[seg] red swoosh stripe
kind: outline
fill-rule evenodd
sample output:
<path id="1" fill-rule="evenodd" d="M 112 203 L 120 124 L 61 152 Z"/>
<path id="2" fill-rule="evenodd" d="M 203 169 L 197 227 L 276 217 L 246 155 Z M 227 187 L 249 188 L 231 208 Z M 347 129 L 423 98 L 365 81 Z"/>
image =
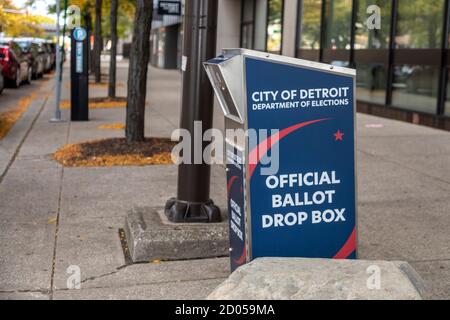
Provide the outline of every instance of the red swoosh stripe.
<path id="1" fill-rule="evenodd" d="M 239 265 L 241 265 L 245 263 L 246 259 L 246 246 L 244 246 L 242 254 L 238 260 L 234 260 L 235 263 Z"/>
<path id="2" fill-rule="evenodd" d="M 335 259 L 345 259 L 349 257 L 356 249 L 356 227 L 355 227 L 346 242 L 336 255 L 332 258 Z"/>
<path id="3" fill-rule="evenodd" d="M 256 146 L 249 154 L 249 161 L 251 162 L 249 165 L 249 175 L 251 178 L 257 165 L 260 161 L 263 156 L 277 143 L 282 139 L 291 133 L 299 129 L 318 122 L 324 121 L 330 119 L 324 118 L 326 119 L 320 119 L 299 123 L 290 127 L 286 128 L 275 134 L 269 137 Z"/>
<path id="4" fill-rule="evenodd" d="M 227 187 L 227 192 L 229 193 L 233 184 L 238 177 L 239 176 L 232 176 L 228 182 Z"/>

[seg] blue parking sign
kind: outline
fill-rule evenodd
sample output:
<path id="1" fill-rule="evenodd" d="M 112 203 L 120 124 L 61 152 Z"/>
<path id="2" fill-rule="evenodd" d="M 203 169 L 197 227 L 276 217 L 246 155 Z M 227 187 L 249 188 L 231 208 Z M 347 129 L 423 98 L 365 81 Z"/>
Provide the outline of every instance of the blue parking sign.
<path id="1" fill-rule="evenodd" d="M 85 40 L 87 36 L 87 33 L 85 29 L 81 27 L 76 27 L 73 32 L 73 36 L 76 41 L 80 41 L 80 42 Z"/>

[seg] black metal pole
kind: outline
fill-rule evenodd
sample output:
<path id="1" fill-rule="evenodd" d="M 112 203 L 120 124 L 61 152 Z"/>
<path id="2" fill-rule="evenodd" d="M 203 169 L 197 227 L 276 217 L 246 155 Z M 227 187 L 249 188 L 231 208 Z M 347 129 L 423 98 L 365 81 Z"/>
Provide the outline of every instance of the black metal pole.
<path id="1" fill-rule="evenodd" d="M 191 163 L 181 163 L 178 168 L 178 184 L 177 197 L 169 199 L 166 204 L 165 212 L 169 220 L 173 222 L 220 222 L 220 210 L 209 197 L 210 191 L 210 166 L 204 162 L 203 157 L 200 164 L 195 164 L 194 153 L 194 141 L 202 138 L 194 135 L 194 122 L 200 121 L 202 126 L 202 137 L 204 132 L 212 127 L 213 111 L 213 90 L 201 63 L 212 58 L 216 55 L 216 40 L 218 0 L 187 0 L 185 4 L 183 51 L 186 63 L 183 73 L 182 106 L 180 128 L 188 130 L 191 134 Z M 202 144 L 202 151 L 206 145 Z"/>
<path id="2" fill-rule="evenodd" d="M 398 14 L 397 16 L 398 6 L 398 0 L 392 0 L 391 17 L 391 25 L 389 43 L 389 49 L 388 68 L 386 92 L 386 96 L 385 105 L 392 105 L 393 89 L 392 85 L 394 80 L 394 69 L 395 55 L 396 47 L 395 38 L 397 31 L 397 20 Z"/>
<path id="3" fill-rule="evenodd" d="M 321 7 L 321 12 L 320 17 L 321 15 L 320 26 L 320 39 L 319 58 L 319 62 L 324 62 L 324 55 L 326 36 L 326 21 L 325 17 L 326 13 L 326 1 L 322 0 Z"/>
<path id="4" fill-rule="evenodd" d="M 350 68 L 356 68 L 355 55 L 355 46 L 356 28 L 357 18 L 358 6 L 358 2 L 357 0 L 353 0 L 352 3 L 351 27 L 350 32 L 350 51 L 349 64 Z"/>

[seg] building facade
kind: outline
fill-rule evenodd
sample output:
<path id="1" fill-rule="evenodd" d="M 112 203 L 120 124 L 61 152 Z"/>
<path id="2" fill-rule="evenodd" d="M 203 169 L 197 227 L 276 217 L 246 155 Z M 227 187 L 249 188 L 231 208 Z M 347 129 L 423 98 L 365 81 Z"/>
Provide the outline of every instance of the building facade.
<path id="1" fill-rule="evenodd" d="M 158 14 L 158 9 L 159 1 L 154 1 L 153 5 L 154 5 L 152 21 L 152 27 L 150 39 L 150 63 L 154 66 L 167 69 L 179 69 L 181 64 L 181 54 L 182 46 L 181 48 L 183 32 L 182 25 L 184 9 L 184 1 L 172 1 L 181 3 L 181 16 L 173 15 L 162 15 Z"/>
<path id="2" fill-rule="evenodd" d="M 449 36 L 450 20 L 450 0 L 219 0 L 218 33 L 218 52 L 225 47 L 241 47 L 349 67 L 357 69 L 357 95 L 359 111 L 435 127 L 450 130 Z M 177 40 L 181 51 L 181 39 Z"/>

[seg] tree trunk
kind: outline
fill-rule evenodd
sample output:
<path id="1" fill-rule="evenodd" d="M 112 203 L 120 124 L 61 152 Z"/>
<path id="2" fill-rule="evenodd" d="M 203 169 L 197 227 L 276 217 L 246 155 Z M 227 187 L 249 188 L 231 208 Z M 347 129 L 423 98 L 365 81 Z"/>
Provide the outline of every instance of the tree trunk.
<path id="1" fill-rule="evenodd" d="M 89 72 L 93 72 L 94 68 L 93 60 L 93 56 L 91 46 L 91 41 L 90 41 L 92 33 L 92 17 L 90 11 L 89 13 L 90 8 L 88 7 L 86 7 L 84 17 L 86 29 L 89 39 L 88 43 L 89 51 L 89 60 L 88 64 Z"/>
<path id="2" fill-rule="evenodd" d="M 101 27 L 102 17 L 102 0 L 95 0 L 95 15 L 94 38 L 94 52 L 93 56 L 94 62 L 94 66 L 95 82 L 100 84 L 101 80 L 101 65 L 102 33 Z"/>
<path id="3" fill-rule="evenodd" d="M 127 99 L 126 132 L 126 137 L 129 142 L 138 142 L 144 140 L 144 129 L 145 107 L 146 94 L 147 74 L 149 58 L 151 24 L 153 7 L 153 1 L 145 0 L 136 0 L 136 7 L 133 31 L 133 37 L 130 52 L 128 80 Z"/>
<path id="4" fill-rule="evenodd" d="M 110 14 L 111 14 L 110 20 L 111 30 L 111 39 L 110 62 L 109 76 L 108 95 L 109 98 L 115 98 L 116 94 L 116 65 L 117 43 L 118 39 L 117 34 L 117 18 L 118 4 L 119 0 L 111 0 L 111 10 Z"/>

